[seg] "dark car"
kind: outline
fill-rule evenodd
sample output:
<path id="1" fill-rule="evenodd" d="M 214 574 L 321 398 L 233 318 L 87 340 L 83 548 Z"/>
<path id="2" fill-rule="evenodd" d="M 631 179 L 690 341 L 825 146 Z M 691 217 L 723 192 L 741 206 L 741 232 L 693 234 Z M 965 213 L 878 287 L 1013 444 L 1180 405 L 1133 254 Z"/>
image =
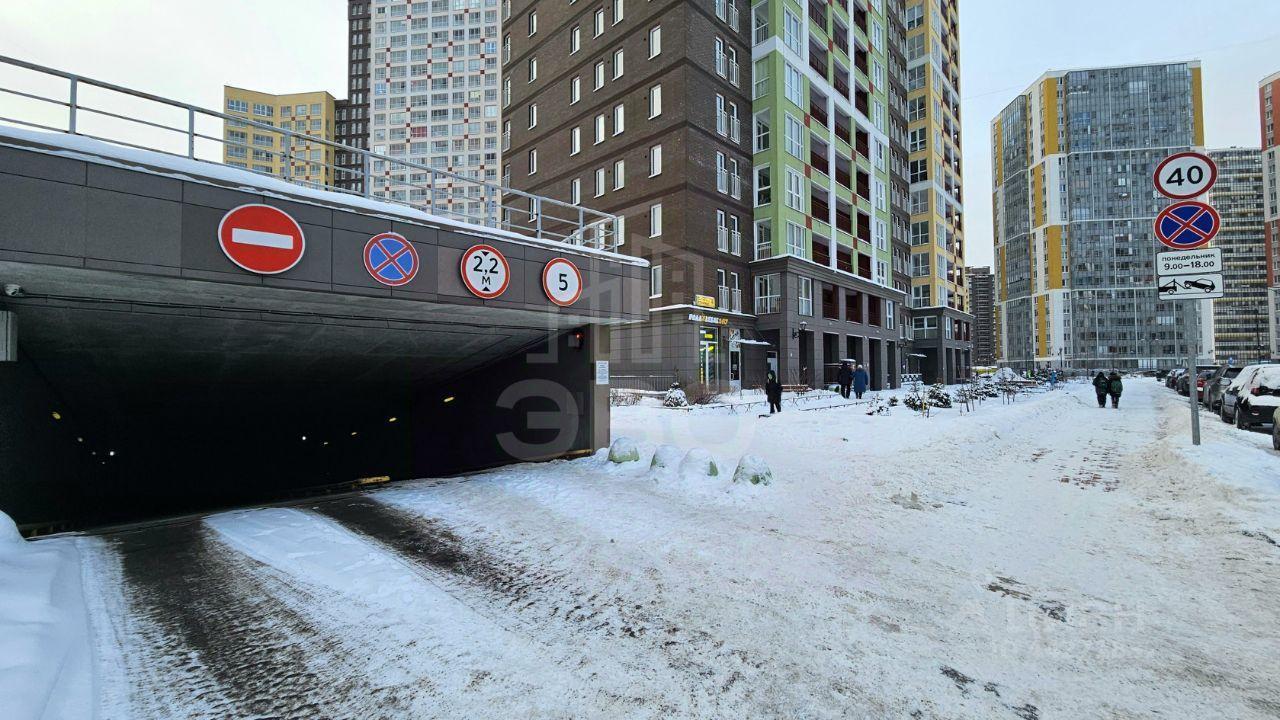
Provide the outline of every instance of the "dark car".
<path id="1" fill-rule="evenodd" d="M 1280 407 L 1280 365 L 1267 364 L 1245 366 L 1240 373 L 1223 394 L 1220 404 L 1219 414 L 1224 422 L 1234 422 L 1238 428 L 1247 429 L 1257 425 L 1271 422 L 1277 407 Z"/>
<path id="2" fill-rule="evenodd" d="M 1230 384 L 1240 373 L 1242 368 L 1238 367 L 1222 366 L 1205 381 L 1201 400 L 1205 407 L 1211 411 L 1215 412 L 1219 410 L 1224 392 Z"/>
<path id="3" fill-rule="evenodd" d="M 1171 389 L 1177 389 L 1177 383 L 1180 376 L 1185 373 L 1185 369 L 1175 368 L 1169 372 L 1165 379 L 1165 386 Z"/>
<path id="4" fill-rule="evenodd" d="M 1219 368 L 1215 365 L 1197 365 L 1196 368 L 1195 378 L 1198 390 L 1203 389 L 1205 379 Z M 1190 383 L 1193 378 L 1189 373 L 1184 373 L 1179 377 L 1177 388 L 1179 394 L 1186 396 L 1190 396 Z"/>

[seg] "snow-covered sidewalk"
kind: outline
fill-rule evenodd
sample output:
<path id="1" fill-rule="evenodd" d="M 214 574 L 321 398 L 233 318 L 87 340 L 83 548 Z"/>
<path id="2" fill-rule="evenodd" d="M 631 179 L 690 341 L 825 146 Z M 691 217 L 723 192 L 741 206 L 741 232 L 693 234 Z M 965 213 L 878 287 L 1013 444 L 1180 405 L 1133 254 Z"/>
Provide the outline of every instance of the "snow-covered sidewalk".
<path id="1" fill-rule="evenodd" d="M 1205 445 L 1189 449 L 1186 402 L 1151 380 L 1132 380 L 1118 411 L 1097 409 L 1088 385 L 1024 397 L 1009 406 L 990 399 L 972 413 L 941 409 L 926 420 L 901 407 L 870 417 L 863 406 L 774 415 L 671 412 L 644 406 L 614 408 L 614 434 L 638 440 L 642 462 L 614 465 L 603 457 L 521 466 L 459 480 L 404 483 L 362 495 L 304 505 L 223 513 L 196 522 L 99 537 L 65 537 L 0 548 L 0 588 L 17 587 L 25 572 L 84 581 L 42 582 L 54 624 L 36 625 L 9 617 L 10 609 L 39 606 L 19 591 L 0 596 L 0 637 L 47 637 L 68 662 L 63 682 L 75 717 L 379 716 L 398 717 L 919 717 L 923 718 L 1274 717 L 1280 712 L 1280 458 L 1264 435 L 1243 433 L 1204 416 Z M 28 643 L 0 659 L 0 717 L 40 717 L 38 692 L 7 692 L 37 686 L 49 662 Z M 720 468 L 715 477 L 648 465 L 655 452 L 674 462 L 695 446 L 707 449 Z M 770 486 L 734 485 L 733 468 L 745 453 L 772 465 Z M 88 615 L 84 633 L 64 623 Z"/>

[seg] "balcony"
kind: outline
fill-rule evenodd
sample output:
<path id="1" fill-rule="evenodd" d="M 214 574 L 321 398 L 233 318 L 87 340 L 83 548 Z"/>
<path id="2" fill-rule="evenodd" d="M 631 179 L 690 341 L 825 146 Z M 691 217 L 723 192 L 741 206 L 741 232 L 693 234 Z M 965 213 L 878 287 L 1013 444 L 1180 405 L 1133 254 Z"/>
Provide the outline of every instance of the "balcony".
<path id="1" fill-rule="evenodd" d="M 757 315 L 762 314 L 777 313 L 780 309 L 780 296 L 772 295 L 770 296 L 758 296 L 755 301 L 755 312 Z"/>
<path id="2" fill-rule="evenodd" d="M 726 286 L 720 286 L 718 289 L 718 303 L 717 307 L 722 310 L 737 312 L 741 312 L 741 290 L 736 288 L 730 288 Z"/>

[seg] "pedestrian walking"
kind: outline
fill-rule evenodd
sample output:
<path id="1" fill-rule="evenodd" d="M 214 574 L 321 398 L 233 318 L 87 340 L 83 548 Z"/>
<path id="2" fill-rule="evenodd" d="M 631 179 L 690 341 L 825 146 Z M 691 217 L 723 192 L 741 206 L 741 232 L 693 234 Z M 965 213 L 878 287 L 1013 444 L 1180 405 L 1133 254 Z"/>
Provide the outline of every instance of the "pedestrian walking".
<path id="1" fill-rule="evenodd" d="M 774 371 L 768 371 L 765 387 L 766 396 L 769 403 L 769 413 L 781 412 L 781 404 L 782 387 L 778 382 Z"/>
<path id="2" fill-rule="evenodd" d="M 837 382 L 839 386 L 841 396 L 845 399 L 850 398 L 850 391 L 854 374 L 849 362 L 841 362 L 837 375 Z"/>
<path id="3" fill-rule="evenodd" d="M 853 374 L 853 389 L 857 399 L 861 399 L 867 389 L 869 382 L 869 375 L 862 365 L 858 365 Z"/>
<path id="4" fill-rule="evenodd" d="M 1092 383 L 1095 390 L 1096 398 L 1099 408 L 1105 408 L 1108 394 L 1109 394 L 1109 380 L 1107 376 L 1103 371 L 1099 371 Z"/>
<path id="5" fill-rule="evenodd" d="M 1111 405 L 1113 409 L 1118 409 L 1118 405 L 1123 389 L 1123 385 L 1121 377 L 1117 371 L 1113 370 L 1109 377 L 1108 390 L 1111 400 Z"/>

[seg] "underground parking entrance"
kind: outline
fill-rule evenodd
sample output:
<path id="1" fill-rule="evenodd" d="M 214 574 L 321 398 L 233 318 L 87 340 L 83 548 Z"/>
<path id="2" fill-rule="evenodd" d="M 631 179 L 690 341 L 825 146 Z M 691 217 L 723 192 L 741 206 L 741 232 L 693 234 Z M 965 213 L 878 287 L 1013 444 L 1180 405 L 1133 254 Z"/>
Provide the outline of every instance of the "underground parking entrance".
<path id="1" fill-rule="evenodd" d="M 0 193 L 9 198 L 0 213 L 0 327 L 9 327 L 0 361 L 0 505 L 28 534 L 152 519 L 359 487 L 361 482 L 443 476 L 515 462 L 586 454 L 608 442 L 607 364 L 610 325 L 643 318 L 645 266 L 627 257 L 565 246 L 354 208 L 323 197 L 285 198 L 131 169 L 96 175 L 94 163 L 0 148 Z M 293 269 L 270 276 L 245 272 L 218 248 L 218 223 L 233 209 L 254 202 L 286 210 L 308 237 L 306 256 Z M 422 266 L 412 282 L 393 289 L 375 280 L 361 258 L 369 239 L 391 231 L 413 245 Z M 508 277 L 500 297 L 484 298 L 468 287 L 461 259 L 480 244 L 502 255 Z M 557 260 L 578 267 L 581 292 L 570 305 L 550 301 L 543 272 Z"/>

